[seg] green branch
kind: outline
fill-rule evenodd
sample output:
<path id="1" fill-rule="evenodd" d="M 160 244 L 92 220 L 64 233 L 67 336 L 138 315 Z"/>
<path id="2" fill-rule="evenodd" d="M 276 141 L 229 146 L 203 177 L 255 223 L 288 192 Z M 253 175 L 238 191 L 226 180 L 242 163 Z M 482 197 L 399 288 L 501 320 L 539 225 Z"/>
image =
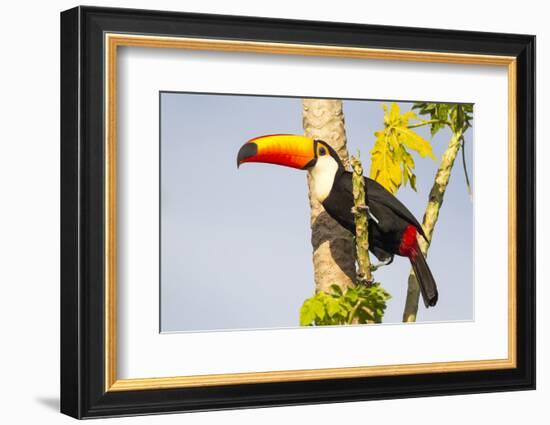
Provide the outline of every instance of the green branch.
<path id="1" fill-rule="evenodd" d="M 365 182 L 363 176 L 363 170 L 358 151 L 357 157 L 352 156 L 350 162 L 353 170 L 352 179 L 354 206 L 354 214 L 356 233 L 356 248 L 358 268 L 358 281 L 372 286 L 373 280 L 370 259 L 368 251 L 369 247 L 368 236 L 368 218 L 366 200 L 366 191 Z"/>
<path id="2" fill-rule="evenodd" d="M 432 187 L 428 199 L 428 203 L 423 220 L 422 227 L 427 237 L 428 242 L 422 238 L 418 238 L 419 245 L 424 256 L 427 256 L 428 250 L 444 199 L 445 192 L 449 182 L 452 168 L 461 145 L 461 141 L 463 134 L 462 128 L 457 133 L 453 133 L 452 137 L 446 150 L 443 155 Z M 403 316 L 403 322 L 412 322 L 416 321 L 420 291 L 417 279 L 412 270 L 411 270 L 408 281 L 408 285 L 406 301 Z"/>

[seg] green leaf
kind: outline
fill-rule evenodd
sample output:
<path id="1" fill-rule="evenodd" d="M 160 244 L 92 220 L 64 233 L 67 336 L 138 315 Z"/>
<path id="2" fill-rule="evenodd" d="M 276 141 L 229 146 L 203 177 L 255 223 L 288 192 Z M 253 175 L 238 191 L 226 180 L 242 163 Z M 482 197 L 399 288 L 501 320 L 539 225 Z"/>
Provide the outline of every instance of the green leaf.
<path id="1" fill-rule="evenodd" d="M 429 115 L 431 120 L 441 120 L 442 122 L 431 123 L 430 130 L 432 138 L 440 130 L 448 124 L 452 132 L 456 132 L 460 130 L 464 131 L 471 126 L 471 121 L 473 118 L 473 104 L 456 104 L 434 103 L 415 103 L 412 108 L 419 111 L 417 112 L 421 115 Z"/>
<path id="2" fill-rule="evenodd" d="M 331 290 L 334 295 L 341 296 L 342 294 L 342 290 L 340 286 L 335 284 L 332 284 L 330 287 Z"/>
<path id="3" fill-rule="evenodd" d="M 443 121 L 447 120 L 448 115 L 451 108 L 449 104 L 437 104 L 435 110 L 437 115 L 437 119 Z"/>
<path id="4" fill-rule="evenodd" d="M 338 300 L 334 298 L 330 297 L 329 296 L 326 302 L 326 310 L 328 314 L 331 318 L 335 316 L 336 314 L 340 314 L 342 311 L 341 306 Z"/>
<path id="5" fill-rule="evenodd" d="M 430 127 L 430 133 L 433 138 L 437 133 L 438 131 L 444 127 L 444 124 L 442 123 L 432 123 Z"/>
<path id="6" fill-rule="evenodd" d="M 315 318 L 316 315 L 311 306 L 311 299 L 307 299 L 303 304 L 300 310 L 300 325 L 302 326 L 306 326 L 310 325 L 314 322 Z"/>
<path id="7" fill-rule="evenodd" d="M 305 326 L 318 325 L 338 325 L 347 324 L 355 321 L 360 324 L 369 323 L 381 323 L 386 306 L 386 301 L 392 297 L 377 283 L 371 286 L 359 286 L 348 288 L 344 290 L 331 287 L 331 293 L 319 292 L 313 296 L 305 300 L 300 310 L 300 325 Z M 355 308 L 357 304 L 359 307 Z"/>
<path id="8" fill-rule="evenodd" d="M 362 308 L 358 310 L 358 314 L 360 318 L 363 322 L 371 321 L 375 321 L 376 320 L 375 317 L 368 308 L 362 307 L 364 308 Z"/>
<path id="9" fill-rule="evenodd" d="M 312 299 L 312 303 L 311 308 L 315 314 L 316 317 L 322 320 L 324 319 L 325 315 L 325 308 L 323 302 L 322 302 L 318 299 L 313 298 L 315 299 Z"/>
<path id="10" fill-rule="evenodd" d="M 345 298 L 351 302 L 354 303 L 357 301 L 358 297 L 358 295 L 357 291 L 353 288 L 348 288 L 348 289 L 345 295 Z"/>

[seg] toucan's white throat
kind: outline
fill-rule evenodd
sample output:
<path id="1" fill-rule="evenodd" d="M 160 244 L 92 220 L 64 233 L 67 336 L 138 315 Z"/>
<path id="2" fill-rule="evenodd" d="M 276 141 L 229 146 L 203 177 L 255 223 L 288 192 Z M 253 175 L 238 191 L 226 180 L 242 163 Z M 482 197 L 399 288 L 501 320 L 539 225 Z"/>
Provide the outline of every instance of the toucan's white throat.
<path id="1" fill-rule="evenodd" d="M 338 170 L 338 164 L 334 158 L 328 155 L 318 157 L 314 167 L 309 171 L 312 178 L 312 192 L 315 198 L 321 203 L 328 197 L 332 189 L 336 173 Z"/>

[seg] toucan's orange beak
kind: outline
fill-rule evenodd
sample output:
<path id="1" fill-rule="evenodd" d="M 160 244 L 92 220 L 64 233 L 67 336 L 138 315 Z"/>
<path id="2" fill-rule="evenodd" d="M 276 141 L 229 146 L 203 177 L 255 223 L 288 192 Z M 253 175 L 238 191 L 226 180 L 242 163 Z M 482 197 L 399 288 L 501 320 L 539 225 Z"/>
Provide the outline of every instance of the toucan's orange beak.
<path id="1" fill-rule="evenodd" d="M 252 139 L 243 145 L 239 151 L 237 158 L 237 166 L 247 162 L 255 162 L 275 164 L 300 169 L 305 169 L 311 166 L 315 163 L 315 156 L 314 141 L 307 137 L 299 135 L 281 134 L 263 136 Z"/>

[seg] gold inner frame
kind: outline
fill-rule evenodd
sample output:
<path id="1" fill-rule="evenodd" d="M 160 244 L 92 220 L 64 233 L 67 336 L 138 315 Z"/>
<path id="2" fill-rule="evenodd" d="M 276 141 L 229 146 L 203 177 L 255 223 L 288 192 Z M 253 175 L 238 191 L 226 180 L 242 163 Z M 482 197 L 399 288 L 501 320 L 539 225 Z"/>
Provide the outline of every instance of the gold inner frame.
<path id="1" fill-rule="evenodd" d="M 490 370 L 515 368 L 517 363 L 516 350 L 516 257 L 517 249 L 516 212 L 516 58 L 512 56 L 501 56 L 364 48 L 226 40 L 168 37 L 106 33 L 105 38 L 105 189 L 105 391 L 120 391 L 277 382 L 379 376 Z M 504 359 L 351 367 L 243 373 L 127 379 L 118 379 L 116 369 L 117 356 L 116 291 L 116 207 L 116 148 L 117 50 L 119 46 L 200 50 L 349 58 L 498 66 L 507 67 L 508 77 L 508 277 L 508 357 Z"/>

